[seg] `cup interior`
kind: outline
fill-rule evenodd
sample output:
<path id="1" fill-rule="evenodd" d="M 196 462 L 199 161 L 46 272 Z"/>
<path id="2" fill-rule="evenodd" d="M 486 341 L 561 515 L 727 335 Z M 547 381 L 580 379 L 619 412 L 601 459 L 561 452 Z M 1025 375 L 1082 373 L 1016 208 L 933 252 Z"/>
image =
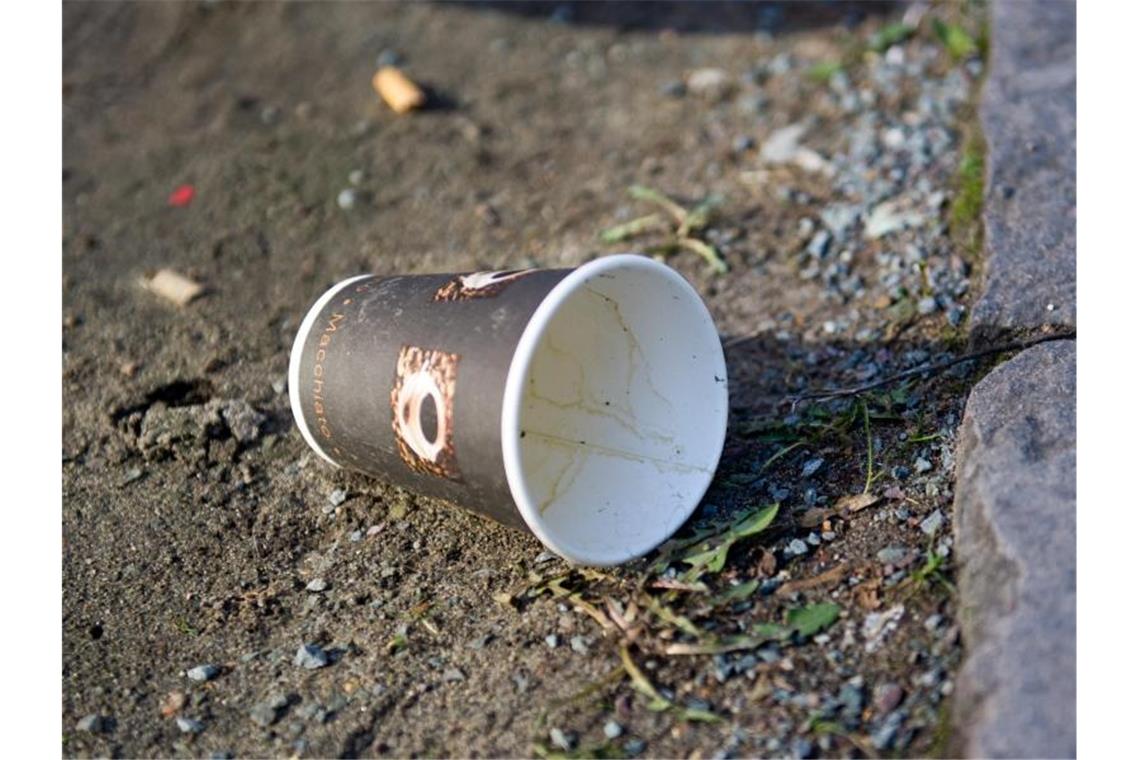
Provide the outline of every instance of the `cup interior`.
<path id="1" fill-rule="evenodd" d="M 549 293 L 528 323 L 509 369 L 502 422 L 503 454 L 512 495 L 527 524 L 548 547 L 572 562 L 597 566 L 619 564 L 649 552 L 676 531 L 697 507 L 715 472 L 726 434 L 728 395 L 724 355 L 714 323 L 699 296 L 681 276 L 664 265 L 638 255 L 618 255 L 595 260 L 573 271 Z"/>

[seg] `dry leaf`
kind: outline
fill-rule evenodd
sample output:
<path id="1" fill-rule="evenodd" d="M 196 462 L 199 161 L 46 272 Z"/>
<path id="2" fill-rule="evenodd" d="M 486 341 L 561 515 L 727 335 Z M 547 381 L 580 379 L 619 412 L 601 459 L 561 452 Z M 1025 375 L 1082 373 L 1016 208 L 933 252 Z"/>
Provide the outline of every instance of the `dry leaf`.
<path id="1" fill-rule="evenodd" d="M 854 589 L 854 593 L 857 604 L 862 608 L 868 610 L 878 609 L 881 604 L 878 592 L 881 582 L 878 578 L 861 584 Z"/>
<path id="2" fill-rule="evenodd" d="M 883 497 L 868 493 L 861 494 L 845 496 L 838 500 L 834 506 L 838 510 L 845 510 L 851 513 L 855 513 L 873 505 L 879 502 Z"/>
<path id="3" fill-rule="evenodd" d="M 777 559 L 775 554 L 769 550 L 765 550 L 758 564 L 758 568 L 761 575 L 765 577 L 771 577 L 776 574 L 777 566 Z"/>
<path id="4" fill-rule="evenodd" d="M 830 585 L 842 580 L 849 568 L 848 563 L 842 563 L 822 573 L 812 577 L 789 582 L 782 585 L 775 592 L 777 596 L 787 596 L 803 590 L 825 585 Z"/>
<path id="5" fill-rule="evenodd" d="M 799 524 L 803 529 L 814 528 L 820 525 L 827 519 L 835 513 L 834 509 L 814 507 L 809 509 L 800 517 Z"/>

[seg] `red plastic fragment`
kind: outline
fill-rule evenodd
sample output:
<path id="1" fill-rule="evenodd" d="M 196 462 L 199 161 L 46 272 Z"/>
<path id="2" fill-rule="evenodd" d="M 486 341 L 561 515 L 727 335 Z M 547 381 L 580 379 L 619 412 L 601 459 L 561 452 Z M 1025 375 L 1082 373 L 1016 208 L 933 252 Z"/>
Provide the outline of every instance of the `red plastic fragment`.
<path id="1" fill-rule="evenodd" d="M 175 207 L 183 207 L 189 205 L 195 196 L 195 189 L 193 185 L 185 184 L 177 187 L 171 194 L 168 201 L 169 205 Z"/>

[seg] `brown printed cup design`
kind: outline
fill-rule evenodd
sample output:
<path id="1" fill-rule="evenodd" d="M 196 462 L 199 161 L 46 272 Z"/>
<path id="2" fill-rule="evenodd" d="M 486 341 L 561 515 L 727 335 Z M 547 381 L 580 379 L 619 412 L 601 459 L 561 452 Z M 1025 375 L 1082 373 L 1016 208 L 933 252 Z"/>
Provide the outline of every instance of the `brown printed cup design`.
<path id="1" fill-rule="evenodd" d="M 729 401 L 721 336 L 699 294 L 680 274 L 642 255 L 601 256 L 573 270 L 526 270 L 361 277 L 343 281 L 325 292 L 304 316 L 289 360 L 290 405 L 304 439 L 321 458 L 428 496 L 463 505 L 507 525 L 528 530 L 554 552 L 574 563 L 598 566 L 620 564 L 653 550 L 690 518 L 715 476 L 727 429 Z"/>
<path id="2" fill-rule="evenodd" d="M 441 351 L 404 345 L 398 355 L 394 385 L 390 395 L 396 444 L 401 458 L 412 471 L 454 480 L 461 480 L 454 445 L 454 402 L 459 355 Z"/>
<path id="3" fill-rule="evenodd" d="M 537 270 L 529 269 L 526 270 L 494 271 L 476 272 L 457 276 L 436 291 L 432 301 L 460 301 L 497 296 L 510 283 Z"/>

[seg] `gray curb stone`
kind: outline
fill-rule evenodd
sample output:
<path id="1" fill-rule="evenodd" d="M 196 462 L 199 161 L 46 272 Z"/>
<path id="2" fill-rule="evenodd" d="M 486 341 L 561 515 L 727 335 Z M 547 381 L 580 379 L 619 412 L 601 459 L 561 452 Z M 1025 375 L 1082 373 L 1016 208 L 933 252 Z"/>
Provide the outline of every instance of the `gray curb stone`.
<path id="1" fill-rule="evenodd" d="M 980 117 L 988 148 L 984 212 L 986 269 L 981 293 L 971 315 L 970 334 L 974 343 L 986 343 L 1009 335 L 1036 331 L 1046 326 L 1076 327 L 1075 257 L 1076 185 L 1076 126 L 1075 3 L 1062 1 L 1036 2 L 994 2 L 991 8 L 991 49 L 988 78 L 981 98 Z"/>
<path id="2" fill-rule="evenodd" d="M 959 566 L 959 614 L 967 654 L 955 684 L 955 739 L 959 753 L 971 757 L 1074 757 L 1076 752 L 1075 706 L 1076 562 L 1075 550 L 1076 374 L 1076 341 L 1057 341 L 1032 347 L 990 373 L 970 393 L 960 432 L 954 525 Z"/>

